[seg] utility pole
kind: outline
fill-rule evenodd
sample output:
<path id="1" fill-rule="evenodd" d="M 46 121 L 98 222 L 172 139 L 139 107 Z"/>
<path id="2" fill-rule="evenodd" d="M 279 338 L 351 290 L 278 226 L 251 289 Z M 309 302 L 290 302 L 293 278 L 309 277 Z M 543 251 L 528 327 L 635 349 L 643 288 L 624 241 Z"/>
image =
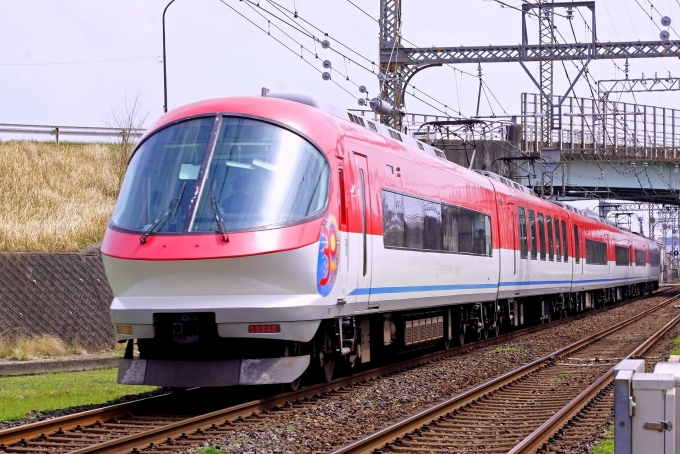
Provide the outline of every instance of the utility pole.
<path id="1" fill-rule="evenodd" d="M 403 107 L 404 81 L 404 65 L 398 61 L 399 53 L 401 46 L 401 0 L 380 0 L 381 13 L 380 18 L 380 47 L 381 55 L 389 53 L 389 58 L 380 60 L 380 74 L 379 78 L 381 87 L 381 100 L 388 100 L 392 105 L 395 111 L 399 111 Z M 395 129 L 401 130 L 401 113 L 395 112 L 391 115 L 381 114 L 381 122 Z"/>
<path id="2" fill-rule="evenodd" d="M 540 73 L 539 75 L 540 85 L 545 95 L 541 97 L 541 135 L 544 147 L 550 148 L 552 145 L 552 130 L 551 126 L 552 106 L 550 102 L 553 96 L 553 60 L 549 59 L 540 60 Z M 551 2 L 539 1 L 538 19 L 539 25 L 539 47 L 549 47 L 555 44 L 554 25 L 554 7 L 543 8 L 543 6 Z"/>

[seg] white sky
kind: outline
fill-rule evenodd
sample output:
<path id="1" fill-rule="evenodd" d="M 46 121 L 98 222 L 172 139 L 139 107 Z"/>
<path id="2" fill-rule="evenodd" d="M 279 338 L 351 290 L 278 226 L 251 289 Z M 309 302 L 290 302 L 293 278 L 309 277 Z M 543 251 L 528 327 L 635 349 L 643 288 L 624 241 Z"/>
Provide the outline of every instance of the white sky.
<path id="1" fill-rule="evenodd" d="M 167 0 L 25 0 L 19 1 L 0 0 L 0 123 L 100 126 L 110 111 L 139 93 L 144 110 L 149 112 L 149 123 L 162 113 L 161 15 Z M 218 0 L 177 0 L 167 11 L 167 53 L 170 108 L 205 98 L 238 95 L 258 95 L 263 85 L 274 91 L 303 92 L 323 98 L 341 107 L 357 108 L 358 89 L 334 71 L 333 79 L 352 93 L 353 97 L 331 83 L 323 81 L 319 73 Z M 520 41 L 521 14 L 489 0 L 403 0 L 403 36 L 421 46 L 516 44 Z M 276 0 L 282 7 L 297 8 L 299 15 L 330 35 L 333 48 L 351 54 L 337 44 L 338 39 L 371 60 L 378 61 L 378 25 L 346 0 Z M 658 40 L 659 15 L 654 11 L 654 21 L 649 20 L 649 0 L 639 0 L 646 12 L 633 0 L 597 0 L 597 28 L 600 41 Z M 413 84 L 445 104 L 472 116 L 475 111 L 478 80 L 445 67 L 425 70 L 414 77 Z M 517 63 L 483 65 L 484 79 L 508 114 L 519 114 L 520 92 L 535 92 L 532 83 Z M 671 73 L 680 77 L 678 59 L 631 60 L 631 77 Z M 372 97 L 378 94 L 378 78 L 350 63 L 348 69 L 351 80 L 367 86 Z M 675 107 L 678 92 L 637 95 L 639 104 Z M 607 79 L 622 76 L 610 61 L 596 61 L 590 64 L 594 79 Z M 314 66 L 322 71 L 321 60 L 330 59 L 334 68 L 346 73 L 343 58 L 318 46 L 319 61 L 307 55 Z M 677 21 L 672 26 L 680 25 L 680 3 L 675 0 L 655 0 L 654 6 Z M 223 0 L 267 29 L 267 22 L 240 0 Z M 380 0 L 352 0 L 377 19 Z M 407 111 L 423 113 L 436 113 L 433 109 L 408 96 Z M 556 94 L 568 88 L 561 63 L 555 64 Z M 573 21 L 576 37 L 583 42 L 587 34 L 579 13 Z M 558 31 L 569 41 L 574 40 L 567 20 L 557 18 Z M 285 30 L 308 48 L 314 49 L 313 41 L 284 26 Z M 151 58 L 113 62 L 48 65 L 44 64 L 138 58 Z M 529 40 L 538 41 L 535 20 L 530 20 Z M 299 51 L 299 47 L 272 27 L 272 33 Z M 581 82 L 577 87 L 578 96 L 589 96 L 588 86 Z M 477 74 L 475 65 L 458 65 L 461 70 Z M 483 98 L 480 114 L 493 113 Z M 503 110 L 492 100 L 493 112 L 503 115 Z M 261 0 L 263 7 L 274 10 L 268 0 Z M 567 63 L 570 74 L 576 74 L 573 64 Z M 505 0 L 512 5 L 520 5 L 520 0 Z"/>

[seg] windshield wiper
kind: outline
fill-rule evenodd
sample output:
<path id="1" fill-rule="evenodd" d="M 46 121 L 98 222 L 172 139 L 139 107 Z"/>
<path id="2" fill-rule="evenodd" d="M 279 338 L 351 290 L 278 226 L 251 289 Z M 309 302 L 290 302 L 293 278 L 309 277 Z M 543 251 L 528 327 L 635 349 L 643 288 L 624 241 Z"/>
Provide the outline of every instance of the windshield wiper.
<path id="1" fill-rule="evenodd" d="M 171 213 L 175 216 L 184 192 L 186 185 L 186 181 L 182 187 L 178 198 L 171 201 L 169 205 L 166 210 L 162 213 L 146 231 L 140 238 L 140 244 L 146 244 L 149 236 L 157 229 L 169 218 Z"/>
<path id="2" fill-rule="evenodd" d="M 229 242 L 229 238 L 219 212 L 219 206 L 216 200 L 215 196 L 211 196 L 211 202 L 212 208 L 214 212 L 217 225 L 222 237 L 222 242 Z"/>

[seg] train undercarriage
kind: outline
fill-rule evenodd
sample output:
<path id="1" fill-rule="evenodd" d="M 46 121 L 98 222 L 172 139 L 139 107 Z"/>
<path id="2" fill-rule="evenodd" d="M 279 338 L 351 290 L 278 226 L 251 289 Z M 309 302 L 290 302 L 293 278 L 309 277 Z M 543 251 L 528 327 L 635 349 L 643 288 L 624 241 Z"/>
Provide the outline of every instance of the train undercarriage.
<path id="1" fill-rule="evenodd" d="M 611 288 L 573 293 L 563 293 L 516 299 L 510 299 L 396 313 L 383 313 L 359 317 L 348 317 L 324 321 L 313 341 L 306 347 L 312 359 L 311 372 L 315 369 L 324 380 L 331 380 L 339 366 L 343 369 L 361 364 L 382 363 L 397 355 L 439 344 L 446 348 L 484 339 L 517 329 L 542 324 L 617 303 L 658 290 L 658 281 Z"/>
<path id="2" fill-rule="evenodd" d="M 174 380 L 180 386 L 187 380 L 177 371 L 183 368 L 197 374 L 213 375 L 214 379 L 209 386 L 227 386 L 235 384 L 263 384 L 263 374 L 276 375 L 271 377 L 271 383 L 289 382 L 288 388 L 297 389 L 303 377 L 310 377 L 314 381 L 328 381 L 357 367 L 373 367 L 390 361 L 397 356 L 427 348 L 448 348 L 484 339 L 517 329 L 546 323 L 650 293 L 658 288 L 658 281 L 573 293 L 564 293 L 387 313 L 383 313 L 323 320 L 311 342 L 303 342 L 263 339 L 225 338 L 218 335 L 214 313 L 176 314 L 156 314 L 154 320 L 156 337 L 136 340 L 140 357 L 133 358 L 133 340 L 129 341 L 124 360 L 131 362 L 119 372 L 119 382 L 133 384 L 150 383 L 156 373 L 158 382 L 170 387 Z M 136 371 L 140 360 L 148 360 L 144 371 Z"/>

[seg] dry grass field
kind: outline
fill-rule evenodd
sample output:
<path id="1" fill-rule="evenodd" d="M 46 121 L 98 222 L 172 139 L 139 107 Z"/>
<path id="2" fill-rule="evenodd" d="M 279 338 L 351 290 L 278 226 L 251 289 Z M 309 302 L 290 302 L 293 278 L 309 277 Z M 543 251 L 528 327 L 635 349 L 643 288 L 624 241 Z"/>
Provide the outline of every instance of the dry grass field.
<path id="1" fill-rule="evenodd" d="M 64 252 L 75 251 L 101 240 L 107 221 L 113 210 L 118 190 L 118 177 L 116 173 L 115 146 L 102 144 L 77 144 L 61 143 L 58 147 L 53 143 L 18 141 L 0 142 L 0 251 Z"/>

